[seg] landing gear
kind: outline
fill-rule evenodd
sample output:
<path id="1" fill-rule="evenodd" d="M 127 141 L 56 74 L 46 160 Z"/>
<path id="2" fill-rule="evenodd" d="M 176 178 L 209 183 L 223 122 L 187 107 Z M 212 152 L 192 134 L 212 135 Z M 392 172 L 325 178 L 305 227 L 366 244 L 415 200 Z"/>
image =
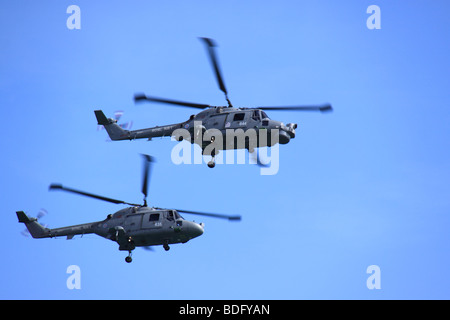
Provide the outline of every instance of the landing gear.
<path id="1" fill-rule="evenodd" d="M 210 145 L 203 145 L 202 148 L 202 155 L 211 155 L 212 158 L 211 159 L 207 164 L 209 168 L 214 168 L 215 166 L 215 157 L 219 152 L 220 151 L 216 148 L 213 148 L 209 154 L 209 150 L 205 151 L 209 146 Z M 211 144 L 215 142 L 216 139 L 215 136 L 212 136 L 210 140 Z"/>
<path id="2" fill-rule="evenodd" d="M 215 166 L 215 151 L 214 149 L 211 153 L 212 158 L 211 161 L 209 161 L 207 165 L 208 165 L 209 168 L 214 168 Z"/>
<path id="3" fill-rule="evenodd" d="M 163 244 L 163 249 L 164 247 L 165 251 L 169 251 L 170 250 L 170 246 L 169 246 L 167 241 Z"/>
<path id="4" fill-rule="evenodd" d="M 132 262 L 131 251 L 129 251 L 129 255 L 125 258 L 125 260 L 127 263 L 131 263 Z"/>

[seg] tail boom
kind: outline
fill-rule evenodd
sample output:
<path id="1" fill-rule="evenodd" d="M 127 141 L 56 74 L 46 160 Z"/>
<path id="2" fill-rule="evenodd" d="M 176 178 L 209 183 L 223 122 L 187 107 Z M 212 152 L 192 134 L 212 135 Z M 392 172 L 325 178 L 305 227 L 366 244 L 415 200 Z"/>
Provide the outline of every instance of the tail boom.
<path id="1" fill-rule="evenodd" d="M 123 140 L 127 140 L 142 139 L 146 138 L 150 140 L 151 138 L 160 137 L 168 137 L 172 136 L 173 131 L 177 129 L 183 128 L 184 123 L 179 123 L 170 125 L 130 131 L 126 130 L 117 125 L 116 121 L 110 118 L 107 118 L 101 110 L 94 110 L 97 119 L 98 125 L 103 125 L 112 141 Z"/>
<path id="2" fill-rule="evenodd" d="M 38 223 L 36 218 L 29 217 L 22 211 L 17 211 L 16 213 L 20 223 L 24 223 L 33 238 L 51 238 L 61 236 L 65 236 L 69 239 L 73 238 L 74 235 L 94 233 L 94 223 L 89 223 L 58 228 L 50 229 L 45 227 Z"/>

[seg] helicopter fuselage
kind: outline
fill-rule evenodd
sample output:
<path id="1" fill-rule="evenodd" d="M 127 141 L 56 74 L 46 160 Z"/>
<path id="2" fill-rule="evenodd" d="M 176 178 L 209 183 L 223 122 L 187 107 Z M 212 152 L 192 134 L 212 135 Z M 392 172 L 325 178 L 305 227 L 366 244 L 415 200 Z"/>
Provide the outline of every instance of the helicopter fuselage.
<path id="1" fill-rule="evenodd" d="M 169 244 L 184 243 L 203 234 L 204 229 L 204 225 L 192 221 L 188 221 L 181 217 L 176 210 L 142 207 L 129 207 L 108 215 L 105 220 L 76 225 L 50 229 L 44 227 L 37 222 L 35 218 L 30 218 L 22 211 L 17 212 L 19 221 L 24 223 L 34 238 L 49 238 L 66 236 L 70 240 L 76 235 L 95 234 L 110 240 L 115 241 L 119 244 L 119 250 L 132 251 L 135 247 L 161 245 L 167 250 Z"/>
<path id="2" fill-rule="evenodd" d="M 112 141 L 117 140 L 151 139 L 157 137 L 174 137 L 176 141 L 186 140 L 199 145 L 203 150 L 214 141 L 218 150 L 222 150 L 241 149 L 245 148 L 252 152 L 255 147 L 273 146 L 277 143 L 286 144 L 293 138 L 295 138 L 295 131 L 297 124 L 289 123 L 285 126 L 282 122 L 270 119 L 264 111 L 258 109 L 225 107 L 219 106 L 206 109 L 196 115 L 192 115 L 187 121 L 175 124 L 154 127 L 138 130 L 131 131 L 122 129 L 117 125 L 116 121 L 110 118 L 108 120 L 101 110 L 94 111 L 99 125 L 104 125 Z M 217 138 L 221 138 L 222 143 L 218 143 Z"/>

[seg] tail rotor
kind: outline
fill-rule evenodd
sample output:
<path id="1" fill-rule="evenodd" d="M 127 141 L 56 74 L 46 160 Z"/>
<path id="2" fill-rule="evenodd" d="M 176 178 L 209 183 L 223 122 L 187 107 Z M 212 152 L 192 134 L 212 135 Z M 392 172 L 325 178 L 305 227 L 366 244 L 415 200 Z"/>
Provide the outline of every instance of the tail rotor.
<path id="1" fill-rule="evenodd" d="M 36 216 L 36 221 L 38 221 L 49 213 L 46 211 L 48 210 L 41 208 L 37 215 Z M 28 229 L 26 228 L 20 233 L 25 237 L 31 237 L 31 235 Z M 42 224 L 41 223 L 42 227 L 47 228 L 48 226 L 48 224 Z"/>
<path id="2" fill-rule="evenodd" d="M 118 126 L 125 130 L 131 130 L 133 123 L 133 121 L 131 121 L 120 123 L 119 122 L 124 113 L 124 111 L 120 110 L 118 110 L 114 112 L 114 119 Z M 97 131 L 102 130 L 104 129 L 104 125 L 97 125 Z M 111 141 L 110 139 L 109 141 Z"/>

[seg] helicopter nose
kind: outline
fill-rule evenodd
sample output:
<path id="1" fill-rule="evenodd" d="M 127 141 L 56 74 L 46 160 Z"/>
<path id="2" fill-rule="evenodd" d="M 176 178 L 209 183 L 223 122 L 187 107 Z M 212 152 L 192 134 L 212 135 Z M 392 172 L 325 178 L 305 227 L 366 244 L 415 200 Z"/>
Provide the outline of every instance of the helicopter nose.
<path id="1" fill-rule="evenodd" d="M 194 222 L 191 222 L 189 225 L 189 232 L 192 238 L 194 238 L 202 235 L 204 231 L 204 224 L 202 223 L 199 224 Z"/>
<path id="2" fill-rule="evenodd" d="M 295 138 L 295 129 L 297 128 L 297 124 L 295 123 L 288 123 L 286 126 L 282 125 L 279 134 L 279 143 L 281 144 L 285 144 L 289 143 L 290 139 Z"/>
<path id="3" fill-rule="evenodd" d="M 290 141 L 291 137 L 289 133 L 287 131 L 281 130 L 279 132 L 279 143 L 282 144 L 286 144 Z"/>
<path id="4" fill-rule="evenodd" d="M 196 224 L 196 228 L 195 232 L 197 233 L 197 236 L 199 236 L 203 234 L 204 232 L 204 224 L 202 223 L 198 224 Z"/>

